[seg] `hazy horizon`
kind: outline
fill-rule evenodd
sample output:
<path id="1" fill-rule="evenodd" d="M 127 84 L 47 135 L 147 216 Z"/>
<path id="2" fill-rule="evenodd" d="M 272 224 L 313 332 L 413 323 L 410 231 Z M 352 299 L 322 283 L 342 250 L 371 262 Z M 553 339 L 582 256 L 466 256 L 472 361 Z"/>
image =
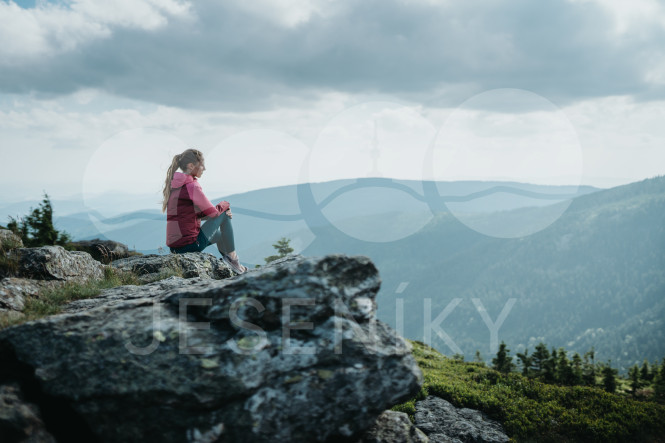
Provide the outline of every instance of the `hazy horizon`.
<path id="1" fill-rule="evenodd" d="M 138 197 L 148 198 L 157 197 L 156 204 L 161 204 L 161 190 L 158 192 L 130 192 L 120 189 L 109 189 L 102 192 L 88 194 L 81 191 L 70 193 L 64 193 L 52 192 L 44 188 L 49 197 L 52 201 L 57 200 L 77 200 L 87 198 L 100 198 L 106 195 L 132 195 Z M 355 179 L 343 179 L 286 184 L 275 186 L 249 189 L 231 194 L 221 194 L 213 192 L 209 192 L 205 187 L 204 181 L 200 180 L 207 196 L 211 199 L 221 198 L 233 195 L 240 195 L 252 192 L 284 187 L 296 186 L 300 184 L 322 184 L 348 180 L 383 179 L 398 181 L 406 181 L 418 184 L 428 180 L 417 180 L 401 179 L 385 177 L 359 177 Z M 575 184 L 543 184 L 524 182 L 509 180 L 489 179 L 485 180 L 435 180 L 435 182 L 445 183 L 464 182 L 495 182 L 528 184 L 538 186 L 577 187 L 590 186 L 601 190 L 645 180 L 654 177 L 643 177 L 645 178 L 633 181 L 621 181 L 617 179 L 617 184 L 612 186 L 601 186 L 583 183 L 579 185 Z M 43 192 L 33 194 L 28 198 L 21 198 L 14 194 L 10 195 L 7 194 L 0 196 L 0 207 L 23 202 L 40 202 L 43 198 Z"/>

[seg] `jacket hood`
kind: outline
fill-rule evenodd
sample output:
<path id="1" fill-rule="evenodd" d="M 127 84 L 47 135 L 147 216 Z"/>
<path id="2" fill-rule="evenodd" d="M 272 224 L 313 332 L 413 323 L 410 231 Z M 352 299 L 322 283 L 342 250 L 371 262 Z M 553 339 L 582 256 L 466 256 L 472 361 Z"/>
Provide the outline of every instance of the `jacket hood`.
<path id="1" fill-rule="evenodd" d="M 171 187 L 174 188 L 179 188 L 185 185 L 185 184 L 193 182 L 196 179 L 191 175 L 179 172 L 175 172 L 173 178 L 171 182 Z"/>

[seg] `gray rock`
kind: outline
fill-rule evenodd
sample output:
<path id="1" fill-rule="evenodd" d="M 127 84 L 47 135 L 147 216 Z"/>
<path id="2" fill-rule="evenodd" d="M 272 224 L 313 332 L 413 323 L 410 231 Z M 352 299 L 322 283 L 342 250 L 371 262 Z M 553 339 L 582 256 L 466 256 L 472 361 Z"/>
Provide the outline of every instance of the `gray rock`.
<path id="1" fill-rule="evenodd" d="M 103 292 L 103 302 L 85 311 L 81 305 L 70 312 L 0 330 L 0 361 L 8 362 L 0 368 L 0 379 L 21 381 L 24 385 L 39 386 L 45 399 L 74 413 L 59 420 L 64 423 L 76 418 L 102 442 L 150 441 L 169 442 L 196 441 L 306 442 L 345 439 L 357 440 L 384 410 L 415 395 L 419 391 L 423 376 L 410 352 L 410 345 L 376 318 L 375 298 L 380 284 L 376 267 L 365 257 L 328 256 L 321 258 L 297 258 L 225 280 L 175 279 L 152 285 Z"/>
<path id="2" fill-rule="evenodd" d="M 458 409 L 447 401 L 435 396 L 429 396 L 423 400 L 416 402 L 415 425 L 427 434 L 431 442 L 476 443 L 499 443 L 508 442 L 509 439 L 500 423 L 489 418 L 481 412 L 476 410 L 465 408 Z"/>
<path id="3" fill-rule="evenodd" d="M 94 259 L 106 264 L 107 264 L 114 260 L 128 257 L 129 253 L 128 247 L 124 244 L 110 240 L 92 239 L 72 242 L 68 243 L 77 250 L 88 252 Z"/>
<path id="4" fill-rule="evenodd" d="M 0 250 L 8 250 L 17 248 L 21 248 L 24 246 L 21 238 L 14 234 L 11 230 L 5 229 L 0 228 Z"/>
<path id="5" fill-rule="evenodd" d="M 92 258 L 88 253 L 81 251 L 68 251 L 60 246 L 43 246 L 32 248 L 21 248 L 11 251 L 11 256 L 18 260 L 18 274 L 22 277 L 45 280 L 53 280 L 83 282 L 93 279 L 102 279 L 104 266 Z"/>
<path id="6" fill-rule="evenodd" d="M 430 441 L 426 434 L 412 424 L 407 414 L 401 412 L 386 410 L 377 418 L 375 423 L 366 433 L 358 443 L 427 443 Z"/>
<path id="7" fill-rule="evenodd" d="M 4 443 L 20 442 L 31 443 L 55 443 L 55 440 L 51 434 L 47 432 L 38 407 L 25 401 L 19 386 L 15 383 L 8 384 L 0 384 L 0 440 Z"/>
<path id="8" fill-rule="evenodd" d="M 139 279 L 143 282 L 148 282 L 153 281 L 165 272 L 171 270 L 181 274 L 185 278 L 199 277 L 213 279 L 224 279 L 234 275 L 233 271 L 222 261 L 211 254 L 198 252 L 162 255 L 153 254 L 142 256 L 135 256 L 112 261 L 111 265 L 115 268 L 126 271 L 132 271 L 139 275 Z"/>

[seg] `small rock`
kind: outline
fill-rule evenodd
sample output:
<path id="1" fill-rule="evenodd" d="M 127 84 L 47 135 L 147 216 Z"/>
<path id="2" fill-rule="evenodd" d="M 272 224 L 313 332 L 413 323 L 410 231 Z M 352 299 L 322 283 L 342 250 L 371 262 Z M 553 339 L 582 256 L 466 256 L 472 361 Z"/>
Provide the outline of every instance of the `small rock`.
<path id="1" fill-rule="evenodd" d="M 430 441 L 426 434 L 412 424 L 407 414 L 401 412 L 385 410 L 377 419 L 373 427 L 369 429 L 358 443 L 426 443 Z"/>
<path id="2" fill-rule="evenodd" d="M 472 409 L 464 408 L 458 409 L 446 400 L 431 395 L 423 400 L 416 402 L 415 426 L 427 434 L 431 442 L 476 443 L 504 443 L 510 441 L 500 423 L 487 417 L 484 413 Z"/>
<path id="3" fill-rule="evenodd" d="M 68 243 L 77 250 L 88 252 L 94 259 L 106 264 L 107 264 L 114 260 L 128 257 L 129 253 L 127 245 L 111 240 L 91 239 L 93 240 L 87 240 L 72 242 Z"/>

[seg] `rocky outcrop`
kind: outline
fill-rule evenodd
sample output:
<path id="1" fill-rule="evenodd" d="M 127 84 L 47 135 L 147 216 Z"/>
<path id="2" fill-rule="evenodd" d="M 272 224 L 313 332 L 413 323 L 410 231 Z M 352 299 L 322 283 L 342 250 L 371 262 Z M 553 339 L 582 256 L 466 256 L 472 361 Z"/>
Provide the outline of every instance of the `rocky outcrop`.
<path id="1" fill-rule="evenodd" d="M 103 263 L 107 264 L 114 260 L 125 258 L 129 256 L 129 248 L 124 244 L 110 240 L 93 239 L 91 240 L 86 240 L 71 242 L 68 244 L 75 249 L 80 251 L 84 251 L 90 254 L 94 259 Z"/>
<path id="2" fill-rule="evenodd" d="M 435 396 L 429 396 L 423 400 L 416 402 L 415 426 L 426 433 L 432 443 L 444 442 L 459 443 L 504 443 L 510 441 L 500 423 L 490 419 L 480 411 L 466 408 L 457 408 L 447 401 Z"/>
<path id="3" fill-rule="evenodd" d="M 68 251 L 60 246 L 44 246 L 33 248 L 16 248 L 0 256 L 3 265 L 0 271 L 0 276 L 5 278 L 0 279 L 0 313 L 15 316 L 21 316 L 27 298 L 37 296 L 41 289 L 51 289 L 72 282 L 82 283 L 92 279 L 103 279 L 104 265 L 92 259 L 89 254 L 79 251 Z"/>
<path id="4" fill-rule="evenodd" d="M 41 289 L 58 287 L 70 281 L 81 283 L 89 280 L 102 278 L 105 265 L 93 259 L 88 253 L 81 251 L 68 251 L 60 246 L 44 246 L 36 248 L 18 248 L 8 253 L 8 259 L 12 261 L 11 270 L 0 281 L 0 313 L 21 314 L 27 297 L 36 297 Z M 161 280 L 172 274 L 180 275 L 186 278 L 215 279 L 225 279 L 235 274 L 223 261 L 210 254 L 202 253 L 188 253 L 186 254 L 161 256 L 157 255 L 135 256 L 114 261 L 111 265 L 119 270 L 136 272 L 139 276 L 139 280 L 143 283 Z M 137 292 L 144 294 L 152 290 L 163 291 L 169 283 L 163 282 L 144 289 L 139 288 L 124 288 L 121 297 L 130 297 Z M 102 298 L 81 301 L 80 305 L 87 304 L 91 306 L 102 303 Z M 117 290 L 109 293 L 106 297 L 115 297 Z M 179 285 L 188 285 L 182 281 Z"/>
<path id="5" fill-rule="evenodd" d="M 419 390 L 423 377 L 410 352 L 410 345 L 376 318 L 375 298 L 380 284 L 376 267 L 365 257 L 329 256 L 288 260 L 226 280 L 181 279 L 176 277 L 147 286 L 117 288 L 105 291 L 96 303 L 86 306 L 78 301 L 65 313 L 0 331 L 0 379 L 19 383 L 26 393 L 26 400 L 41 407 L 47 428 L 58 440 L 69 441 L 73 434 L 89 437 L 88 441 L 148 441 L 171 442 L 197 441 L 306 442 L 342 439 L 358 440 L 384 410 L 413 396 Z"/>
<path id="6" fill-rule="evenodd" d="M 370 428 L 358 443 L 428 443 L 430 441 L 426 434 L 412 424 L 406 413 L 387 410 L 382 413 L 377 419 L 372 428 Z"/>
<path id="7" fill-rule="evenodd" d="M 18 265 L 18 276 L 32 279 L 47 280 L 83 282 L 93 278 L 98 279 L 102 278 L 104 265 L 93 259 L 88 253 L 80 251 L 68 251 L 60 246 L 43 246 L 34 248 L 19 248 L 11 251 L 10 256 L 16 258 Z"/>
<path id="8" fill-rule="evenodd" d="M 217 259 L 214 255 L 206 253 L 192 252 L 193 253 L 160 255 L 153 254 L 142 256 L 135 256 L 113 261 L 111 265 L 115 268 L 126 271 L 131 271 L 137 274 L 141 280 L 145 282 L 154 280 L 169 270 L 181 275 L 186 278 L 200 277 L 214 279 L 224 279 L 236 274 L 221 260 Z"/>

